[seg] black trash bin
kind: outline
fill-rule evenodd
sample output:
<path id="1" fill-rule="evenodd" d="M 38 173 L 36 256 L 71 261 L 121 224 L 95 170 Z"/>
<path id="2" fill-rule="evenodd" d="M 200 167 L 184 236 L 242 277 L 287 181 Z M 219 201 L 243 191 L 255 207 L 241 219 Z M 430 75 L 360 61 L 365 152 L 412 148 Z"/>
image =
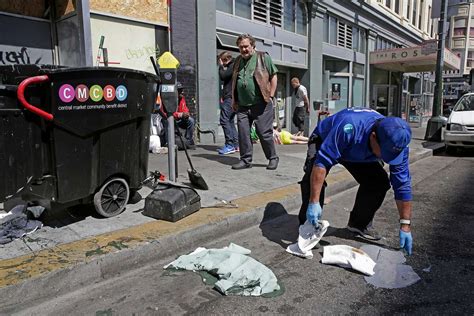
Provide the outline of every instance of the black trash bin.
<path id="1" fill-rule="evenodd" d="M 68 69 L 43 69 L 35 76 L 25 79 L 18 85 L 17 94 L 18 100 L 26 109 L 37 117 L 28 123 L 34 129 L 39 129 L 41 143 L 28 144 L 34 149 L 38 147 L 42 150 L 34 157 L 42 156 L 33 168 L 29 167 L 26 186 L 18 189 L 23 199 L 30 200 L 49 207 L 53 204 L 66 205 L 94 202 L 95 209 L 103 216 L 109 217 L 117 215 L 125 208 L 131 193 L 139 189 L 147 174 L 150 117 L 157 90 L 157 76 L 143 72 L 118 68 L 70 68 Z M 9 155 L 16 161 L 29 158 L 14 148 L 7 149 Z M 8 165 L 8 159 L 0 159 L 1 166 Z M 35 97 L 40 101 L 35 104 L 30 101 Z"/>

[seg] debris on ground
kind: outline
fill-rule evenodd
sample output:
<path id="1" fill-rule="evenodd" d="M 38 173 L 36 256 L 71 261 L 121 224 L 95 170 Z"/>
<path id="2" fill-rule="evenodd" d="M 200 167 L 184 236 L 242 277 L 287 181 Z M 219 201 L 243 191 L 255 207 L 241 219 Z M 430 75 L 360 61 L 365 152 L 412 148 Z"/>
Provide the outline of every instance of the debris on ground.
<path id="1" fill-rule="evenodd" d="M 188 255 L 183 255 L 164 267 L 164 269 L 172 269 L 196 271 L 206 271 L 217 278 L 214 287 L 220 292 L 225 295 L 259 296 L 279 292 L 280 288 L 277 278 L 269 268 L 256 260 L 248 256 L 252 251 L 238 245 L 231 243 L 229 246 L 218 249 L 208 249 L 200 247 Z"/>
<path id="2" fill-rule="evenodd" d="M 40 217 L 45 208 L 41 206 L 34 206 L 28 207 L 25 205 L 17 205 L 8 212 L 2 215 L 0 219 L 0 244 L 6 244 L 32 233 L 43 226 L 42 222 L 36 219 Z"/>
<path id="3" fill-rule="evenodd" d="M 323 257 L 321 261 L 324 264 L 329 264 L 336 265 L 340 266 L 344 268 L 349 268 L 360 272 L 364 274 L 369 276 L 374 275 L 374 268 L 376 264 L 369 255 L 362 250 L 351 246 L 345 245 L 333 245 L 331 246 L 325 246 L 323 252 Z"/>

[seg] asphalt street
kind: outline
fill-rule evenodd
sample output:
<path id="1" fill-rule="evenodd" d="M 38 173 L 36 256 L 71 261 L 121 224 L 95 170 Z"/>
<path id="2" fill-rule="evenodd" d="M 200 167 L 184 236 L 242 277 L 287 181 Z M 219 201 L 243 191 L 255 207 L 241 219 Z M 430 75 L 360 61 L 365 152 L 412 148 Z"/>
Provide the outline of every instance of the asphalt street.
<path id="1" fill-rule="evenodd" d="M 474 314 L 474 302 L 472 295 L 474 288 L 474 203 L 472 171 L 474 167 L 473 154 L 455 156 L 437 156 L 420 160 L 411 166 L 413 183 L 413 216 L 414 256 L 408 257 L 407 264 L 411 265 L 421 278 L 419 282 L 409 287 L 400 289 L 380 289 L 368 284 L 361 274 L 334 266 L 320 264 L 322 248 L 313 250 L 315 257 L 311 260 L 303 259 L 289 255 L 283 250 L 297 238 L 297 219 L 296 210 L 286 210 L 276 203 L 269 203 L 265 213 L 282 212 L 283 216 L 269 220 L 264 219 L 261 224 L 231 235 L 223 236 L 205 245 L 189 245 L 189 252 L 197 246 L 221 247 L 233 242 L 252 250 L 252 256 L 272 269 L 285 288 L 284 294 L 274 298 L 224 296 L 202 282 L 200 276 L 192 272 L 165 272 L 162 267 L 175 257 L 165 258 L 149 266 L 140 267 L 109 280 L 94 284 L 86 284 L 77 290 L 36 306 L 10 311 L 23 315 L 67 315 L 86 314 L 107 315 L 246 314 L 398 314 Z M 329 220 L 331 225 L 320 246 L 342 244 L 358 247 L 364 244 L 345 229 L 356 190 L 352 189 L 330 197 L 322 218 Z M 375 228 L 384 236 L 380 244 L 395 249 L 398 243 L 398 216 L 393 198 L 393 192 L 389 191 L 382 207 L 375 217 Z"/>

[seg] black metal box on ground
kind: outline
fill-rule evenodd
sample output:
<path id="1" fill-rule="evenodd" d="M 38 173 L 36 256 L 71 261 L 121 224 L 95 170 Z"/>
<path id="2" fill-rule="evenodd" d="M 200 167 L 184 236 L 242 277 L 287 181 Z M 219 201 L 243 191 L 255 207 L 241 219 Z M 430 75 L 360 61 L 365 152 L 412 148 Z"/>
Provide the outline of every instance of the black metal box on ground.
<path id="1" fill-rule="evenodd" d="M 199 210 L 201 206 L 200 197 L 194 189 L 185 186 L 169 184 L 163 183 L 165 184 L 159 184 L 155 187 L 154 191 L 147 196 L 145 200 L 145 205 L 143 215 L 158 219 L 175 222 Z"/>

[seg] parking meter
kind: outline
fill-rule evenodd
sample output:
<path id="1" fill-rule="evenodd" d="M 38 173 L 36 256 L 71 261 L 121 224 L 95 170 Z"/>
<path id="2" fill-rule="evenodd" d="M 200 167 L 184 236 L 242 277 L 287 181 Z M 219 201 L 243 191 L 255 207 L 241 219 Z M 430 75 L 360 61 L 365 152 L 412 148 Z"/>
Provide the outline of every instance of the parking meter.
<path id="1" fill-rule="evenodd" d="M 172 181 L 176 181 L 176 168 L 175 137 L 174 120 L 173 113 L 178 109 L 178 92 L 176 87 L 177 79 L 177 69 L 180 65 L 178 60 L 169 52 L 164 52 L 159 58 L 157 62 L 160 68 L 161 85 L 160 86 L 160 95 L 161 99 L 167 114 L 168 130 L 167 129 L 168 153 L 169 179 Z"/>

